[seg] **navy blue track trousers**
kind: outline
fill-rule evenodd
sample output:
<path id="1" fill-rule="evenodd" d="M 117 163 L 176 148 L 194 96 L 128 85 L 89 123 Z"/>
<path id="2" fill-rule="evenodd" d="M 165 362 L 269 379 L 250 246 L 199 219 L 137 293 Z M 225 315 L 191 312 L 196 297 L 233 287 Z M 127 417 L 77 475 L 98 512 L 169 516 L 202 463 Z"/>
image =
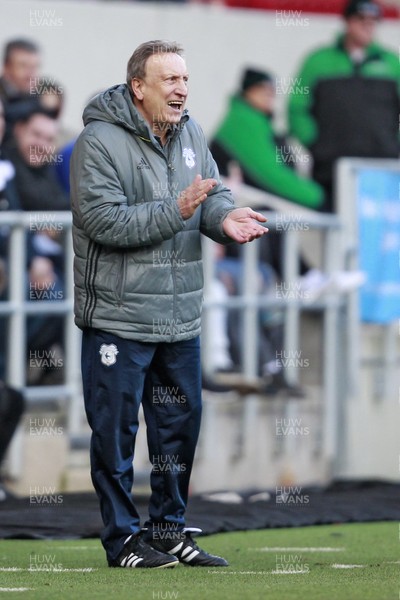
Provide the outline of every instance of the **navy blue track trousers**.
<path id="1" fill-rule="evenodd" d="M 86 415 L 92 431 L 90 452 L 92 481 L 100 502 L 100 508 L 104 526 L 101 539 L 109 560 L 115 560 L 121 551 L 127 536 L 140 531 L 140 520 L 132 498 L 134 475 L 133 464 L 139 407 L 142 402 L 147 429 L 149 457 L 152 464 L 149 516 L 145 526 L 178 529 L 184 527 L 189 483 L 201 420 L 201 377 L 199 337 L 175 343 L 149 343 L 124 339 L 109 333 L 90 328 L 83 331 L 81 364 Z"/>

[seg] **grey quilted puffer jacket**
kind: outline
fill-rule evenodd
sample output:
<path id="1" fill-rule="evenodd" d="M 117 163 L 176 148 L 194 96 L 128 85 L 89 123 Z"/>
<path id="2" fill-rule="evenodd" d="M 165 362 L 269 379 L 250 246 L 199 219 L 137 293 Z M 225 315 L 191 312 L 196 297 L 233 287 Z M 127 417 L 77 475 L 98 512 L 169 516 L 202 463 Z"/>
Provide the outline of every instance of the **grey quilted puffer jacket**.
<path id="1" fill-rule="evenodd" d="M 199 172 L 205 178 L 219 178 L 216 165 L 208 149 L 204 135 L 198 124 L 185 112 L 180 124 L 174 127 L 168 142 L 163 148 L 134 106 L 127 85 L 121 83 L 92 98 L 83 115 L 85 127 L 75 145 L 71 162 L 71 192 L 73 219 L 75 298 L 75 322 L 81 328 L 91 327 L 114 333 L 120 337 L 148 342 L 164 341 L 173 342 L 192 338 L 199 334 L 203 284 L 200 233 L 224 244 L 231 241 L 222 231 L 222 221 L 234 207 L 230 191 L 220 183 L 210 193 L 206 200 L 190 219 L 183 220 L 178 209 L 177 198 Z"/>

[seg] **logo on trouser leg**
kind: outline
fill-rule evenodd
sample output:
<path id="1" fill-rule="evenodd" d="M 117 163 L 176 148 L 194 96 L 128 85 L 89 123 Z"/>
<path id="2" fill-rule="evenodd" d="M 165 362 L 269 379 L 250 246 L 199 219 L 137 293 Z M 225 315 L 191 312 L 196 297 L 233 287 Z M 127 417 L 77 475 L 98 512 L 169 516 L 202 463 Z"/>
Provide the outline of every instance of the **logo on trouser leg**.
<path id="1" fill-rule="evenodd" d="M 105 366 L 110 366 L 116 363 L 116 357 L 119 352 L 115 344 L 102 344 L 100 348 L 99 353 L 101 356 L 101 361 Z"/>

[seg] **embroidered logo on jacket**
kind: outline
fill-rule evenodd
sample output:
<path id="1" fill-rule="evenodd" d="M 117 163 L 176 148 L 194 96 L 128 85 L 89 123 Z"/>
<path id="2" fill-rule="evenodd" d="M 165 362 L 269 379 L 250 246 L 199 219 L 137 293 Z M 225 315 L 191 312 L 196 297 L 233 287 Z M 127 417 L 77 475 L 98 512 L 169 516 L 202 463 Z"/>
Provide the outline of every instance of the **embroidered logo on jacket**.
<path id="1" fill-rule="evenodd" d="M 146 169 L 150 169 L 150 167 L 147 163 L 143 157 L 142 157 L 140 161 L 137 165 L 137 169 L 139 170 Z"/>
<path id="2" fill-rule="evenodd" d="M 185 159 L 185 163 L 190 169 L 194 167 L 196 163 L 194 159 L 196 155 L 195 155 L 194 151 L 190 148 L 184 148 L 183 151 L 183 156 Z"/>
<path id="3" fill-rule="evenodd" d="M 110 366 L 116 363 L 116 357 L 119 352 L 115 344 L 102 344 L 100 348 L 99 353 L 101 356 L 101 361 L 105 366 Z"/>

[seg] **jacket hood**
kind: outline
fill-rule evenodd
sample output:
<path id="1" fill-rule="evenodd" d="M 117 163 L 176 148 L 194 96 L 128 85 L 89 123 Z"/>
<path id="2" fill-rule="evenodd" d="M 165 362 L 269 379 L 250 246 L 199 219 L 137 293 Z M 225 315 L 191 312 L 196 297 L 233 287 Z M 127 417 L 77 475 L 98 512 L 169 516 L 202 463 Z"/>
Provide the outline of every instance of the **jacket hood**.
<path id="1" fill-rule="evenodd" d="M 92 121 L 102 121 L 118 125 L 127 129 L 138 135 L 151 139 L 153 135 L 149 125 L 136 108 L 131 98 L 128 86 L 125 84 L 119 84 L 109 88 L 93 97 L 89 102 L 83 112 L 83 122 L 85 126 Z M 186 109 L 181 120 L 181 126 L 189 118 Z"/>

